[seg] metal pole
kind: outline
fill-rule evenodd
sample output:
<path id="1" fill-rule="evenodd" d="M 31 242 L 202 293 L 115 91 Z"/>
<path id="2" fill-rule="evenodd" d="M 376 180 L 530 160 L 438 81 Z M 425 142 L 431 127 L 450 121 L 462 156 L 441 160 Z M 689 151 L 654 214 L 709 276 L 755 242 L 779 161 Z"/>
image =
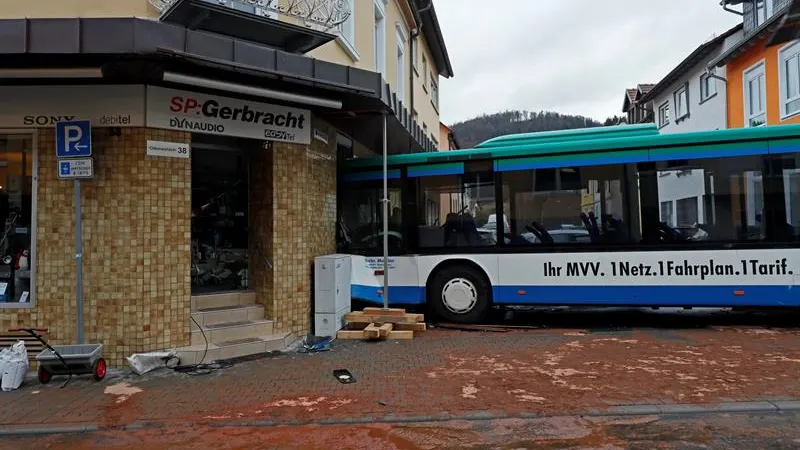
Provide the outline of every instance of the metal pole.
<path id="1" fill-rule="evenodd" d="M 83 344 L 84 336 L 84 315 L 82 275 L 82 265 L 83 260 L 82 256 L 82 229 L 81 206 L 80 179 L 75 178 L 74 183 L 75 224 L 76 228 L 75 233 L 76 257 L 76 276 L 77 328 L 77 344 Z"/>
<path id="2" fill-rule="evenodd" d="M 383 268 L 384 272 L 383 301 L 383 308 L 388 310 L 389 290 L 388 240 L 389 197 L 388 190 L 388 168 L 387 159 L 388 155 L 387 144 L 387 115 L 385 111 L 382 115 L 383 121 L 383 175 Z"/>

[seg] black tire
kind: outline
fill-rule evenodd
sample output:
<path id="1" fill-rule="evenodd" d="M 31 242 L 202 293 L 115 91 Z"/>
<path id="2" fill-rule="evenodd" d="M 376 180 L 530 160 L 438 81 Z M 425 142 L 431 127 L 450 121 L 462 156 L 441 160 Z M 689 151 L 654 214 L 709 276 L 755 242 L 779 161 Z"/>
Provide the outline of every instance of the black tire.
<path id="1" fill-rule="evenodd" d="M 478 323 L 485 319 L 491 303 L 491 290 L 489 284 L 480 270 L 467 265 L 454 265 L 438 270 L 433 277 L 429 286 L 428 297 L 431 305 L 436 316 L 446 322 L 466 324 Z M 459 312 L 458 308 L 452 308 L 445 304 L 444 295 L 444 289 L 448 286 L 448 290 L 455 284 L 460 284 L 466 290 L 474 295 L 474 302 L 469 308 Z"/>

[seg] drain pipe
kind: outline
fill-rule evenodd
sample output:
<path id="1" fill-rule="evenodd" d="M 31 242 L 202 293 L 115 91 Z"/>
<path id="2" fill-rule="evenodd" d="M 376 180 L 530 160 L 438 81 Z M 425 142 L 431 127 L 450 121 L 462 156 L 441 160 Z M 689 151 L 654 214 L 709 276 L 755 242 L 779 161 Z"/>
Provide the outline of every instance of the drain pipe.
<path id="1" fill-rule="evenodd" d="M 736 10 L 730 9 L 728 0 L 720 0 L 720 4 L 723 8 L 723 10 L 743 17 L 744 13 Z"/>
<path id="2" fill-rule="evenodd" d="M 432 6 L 432 1 L 428 0 L 428 5 L 421 9 L 417 8 L 416 0 L 410 0 L 409 3 L 411 7 L 417 26 L 411 29 L 409 42 L 413 47 L 409 54 L 410 68 L 409 75 L 410 106 L 412 118 L 415 108 L 414 71 L 417 63 L 414 59 L 415 52 L 412 50 L 415 49 L 417 54 L 419 53 L 418 42 L 418 38 L 421 33 L 421 29 L 423 25 L 421 16 L 421 12 L 424 12 Z M 438 128 L 438 124 L 434 125 L 439 129 Z M 435 149 L 432 151 L 436 151 L 439 149 Z M 424 80 L 424 74 L 422 78 Z"/>
<path id="3" fill-rule="evenodd" d="M 716 79 L 722 81 L 725 85 L 724 107 L 725 121 L 725 129 L 729 128 L 728 111 L 728 103 L 727 99 L 728 81 L 726 78 L 715 74 L 713 69 L 710 67 L 706 67 L 705 73 L 708 77 Z"/>

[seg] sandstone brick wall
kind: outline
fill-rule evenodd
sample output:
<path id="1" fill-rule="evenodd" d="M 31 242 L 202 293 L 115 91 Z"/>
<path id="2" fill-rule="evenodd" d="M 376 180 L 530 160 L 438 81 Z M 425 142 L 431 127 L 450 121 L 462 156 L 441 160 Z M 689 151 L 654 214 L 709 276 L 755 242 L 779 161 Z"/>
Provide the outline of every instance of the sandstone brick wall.
<path id="1" fill-rule="evenodd" d="M 263 260 L 254 252 L 251 260 L 251 280 L 260 300 L 264 302 L 268 316 L 275 321 L 276 330 L 294 332 L 299 336 L 311 331 L 311 298 L 313 291 L 312 267 L 314 257 L 335 252 L 336 194 L 336 130 L 320 119 L 313 119 L 313 127 L 328 134 L 328 144 L 313 138 L 310 146 L 280 143 L 273 144 L 271 153 L 254 158 L 251 172 L 252 224 L 251 231 L 262 244 L 274 267 L 268 274 L 264 269 Z M 258 202 L 256 193 L 271 191 L 271 195 Z"/>
<path id="2" fill-rule="evenodd" d="M 94 129 L 93 134 L 96 179 L 82 182 L 82 198 L 84 255 L 85 343 L 104 343 L 104 355 L 111 365 L 125 365 L 124 357 L 131 353 L 189 345 L 190 285 L 190 246 L 191 168 L 189 159 L 144 156 L 147 139 L 190 143 L 190 135 L 182 132 L 137 128 L 122 128 L 122 136 L 110 136 L 108 129 Z M 0 329 L 23 325 L 49 328 L 52 342 L 62 344 L 74 342 L 76 333 L 74 235 L 74 212 L 72 182 L 58 179 L 52 128 L 38 130 L 38 198 L 35 307 L 31 309 L 0 309 Z"/>

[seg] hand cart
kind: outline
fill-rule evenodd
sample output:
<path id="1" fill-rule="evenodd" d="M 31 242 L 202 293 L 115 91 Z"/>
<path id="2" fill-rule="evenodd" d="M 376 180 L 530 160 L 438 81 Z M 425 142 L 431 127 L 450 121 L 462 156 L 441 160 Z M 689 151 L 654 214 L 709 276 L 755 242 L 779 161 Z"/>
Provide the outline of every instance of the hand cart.
<path id="1" fill-rule="evenodd" d="M 39 363 L 38 376 L 39 382 L 43 384 L 49 383 L 54 375 L 69 375 L 62 388 L 70 381 L 73 374 L 93 374 L 95 380 L 99 381 L 105 378 L 107 370 L 107 365 L 102 355 L 103 344 L 56 345 L 52 346 L 47 343 L 39 332 L 48 332 L 46 328 L 39 329 L 31 328 L 19 328 L 8 330 L 11 332 L 22 331 L 26 332 L 41 342 L 46 348 L 36 355 L 36 359 Z"/>

